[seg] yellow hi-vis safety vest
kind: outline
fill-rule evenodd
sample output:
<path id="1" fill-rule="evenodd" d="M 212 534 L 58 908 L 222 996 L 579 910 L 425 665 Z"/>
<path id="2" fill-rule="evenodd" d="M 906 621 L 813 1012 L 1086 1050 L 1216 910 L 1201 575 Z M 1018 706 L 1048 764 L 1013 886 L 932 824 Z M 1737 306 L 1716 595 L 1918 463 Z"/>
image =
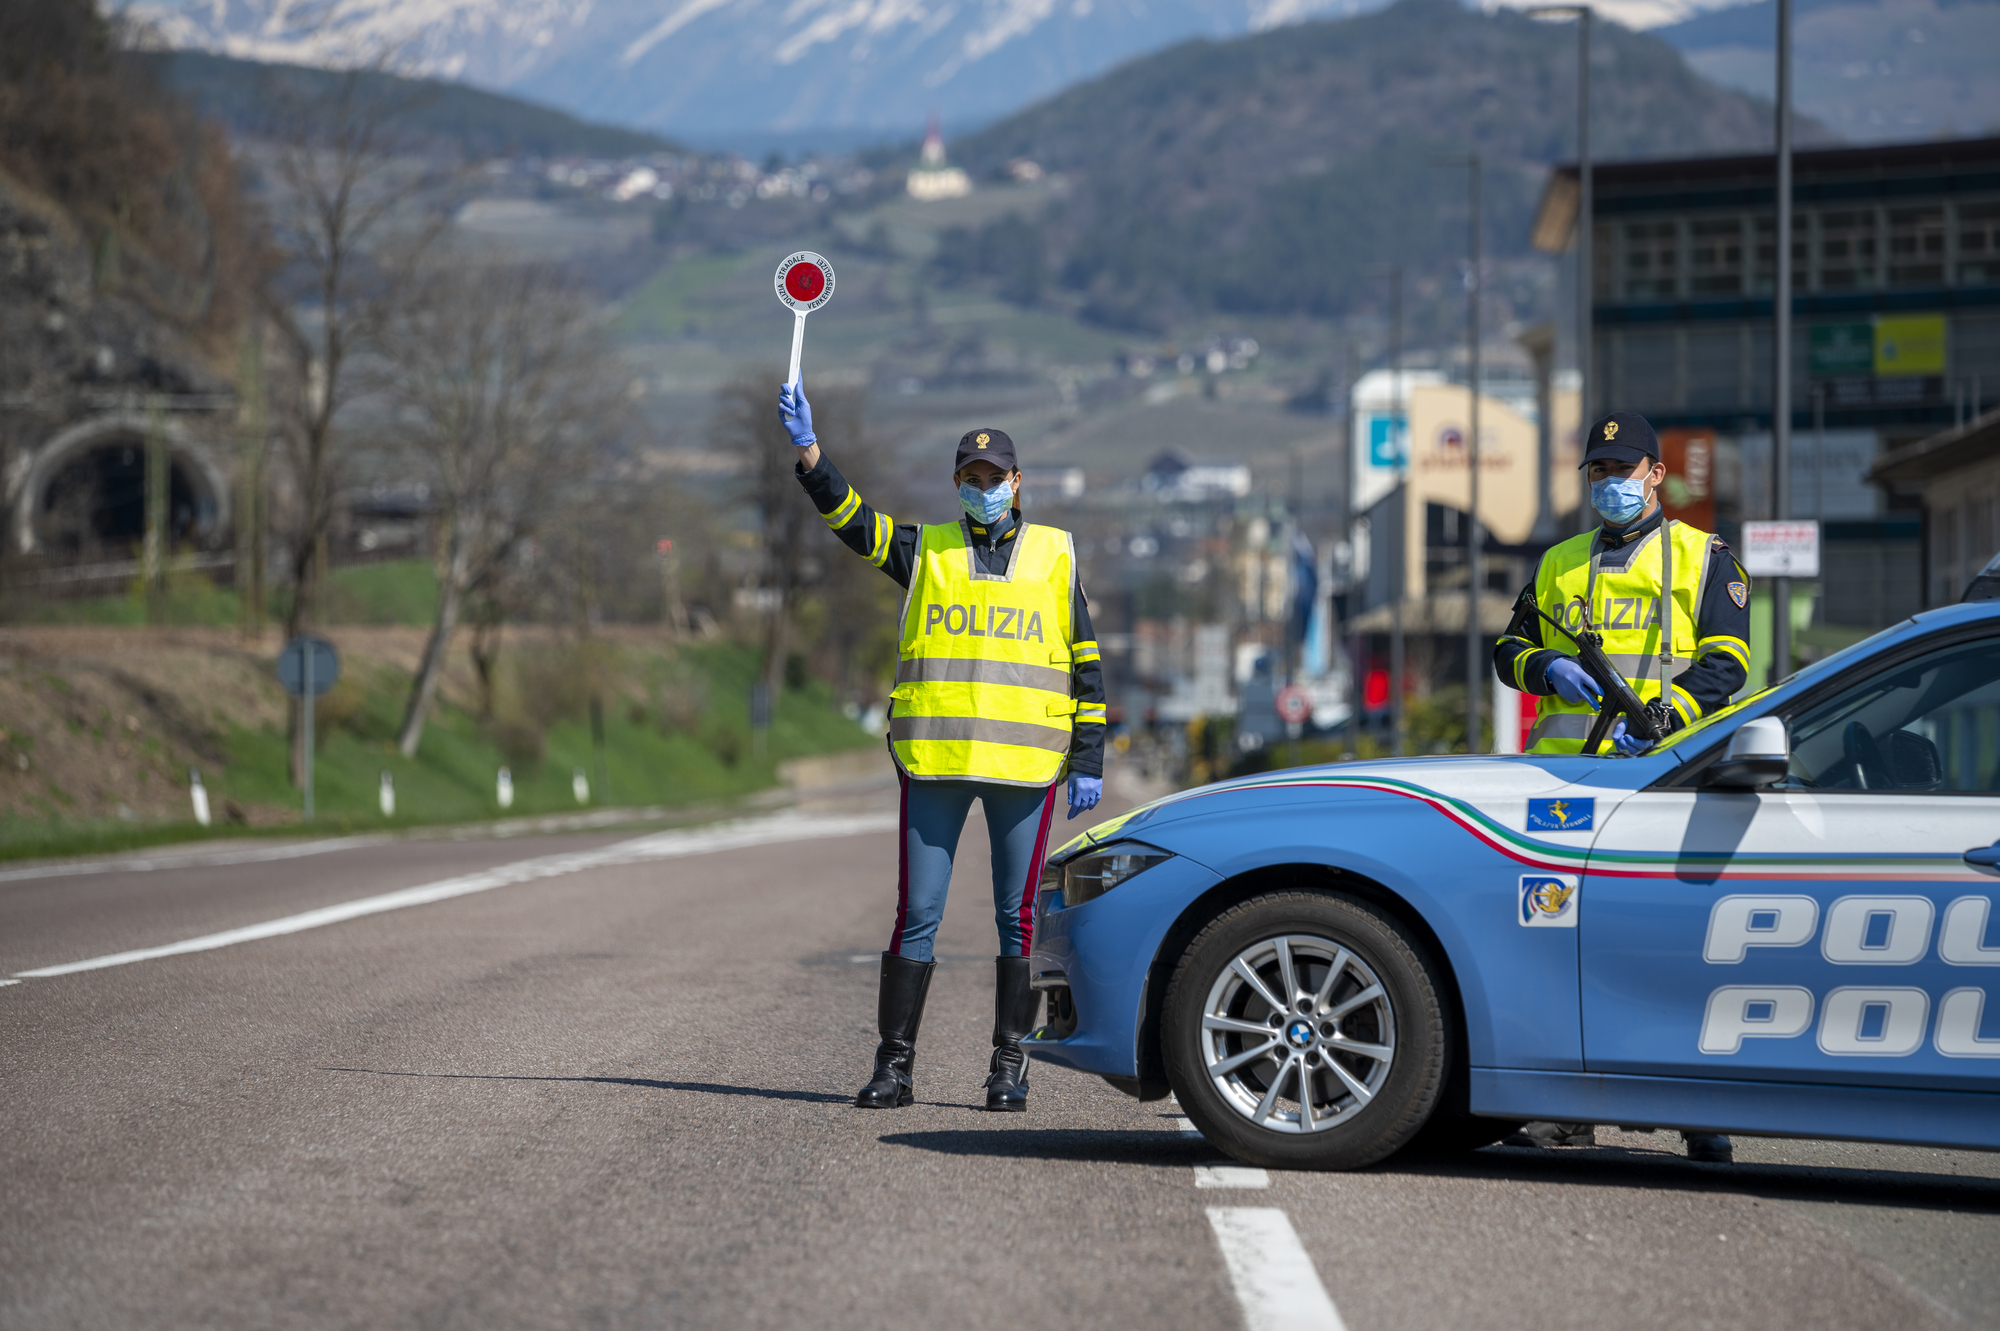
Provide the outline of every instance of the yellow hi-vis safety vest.
<path id="1" fill-rule="evenodd" d="M 1601 570 L 1593 531 L 1577 535 L 1548 550 L 1538 566 L 1535 589 L 1540 609 L 1573 631 L 1581 631 L 1584 605 L 1589 605 L 1589 621 L 1603 636 L 1603 651 L 1643 703 L 1659 697 L 1663 678 L 1671 690 L 1668 701 L 1686 723 L 1702 714 L 1693 697 L 1670 682 L 1694 664 L 1699 609 L 1709 560 L 1710 534 L 1674 520 L 1646 535 L 1621 570 Z M 1570 704 L 1554 693 L 1537 699 L 1538 713 L 1527 751 L 1538 754 L 1579 753 L 1597 714 L 1586 705 Z M 1671 578 L 1671 635 L 1663 643 L 1659 610 L 1662 585 Z M 1542 645 L 1572 657 L 1576 647 L 1562 634 L 1543 624 Z M 1529 658 L 1524 652 L 1517 659 L 1517 671 Z"/>
<path id="2" fill-rule="evenodd" d="M 955 525 L 924 525 L 903 611 L 897 684 L 891 694 L 890 742 L 896 763 L 912 779 L 967 779 L 1043 787 L 1059 779 L 1070 747 L 1076 703 L 1071 694 L 1073 541 L 1066 530 L 1020 523 L 1006 574 L 989 574 L 977 567 L 966 520 Z"/>

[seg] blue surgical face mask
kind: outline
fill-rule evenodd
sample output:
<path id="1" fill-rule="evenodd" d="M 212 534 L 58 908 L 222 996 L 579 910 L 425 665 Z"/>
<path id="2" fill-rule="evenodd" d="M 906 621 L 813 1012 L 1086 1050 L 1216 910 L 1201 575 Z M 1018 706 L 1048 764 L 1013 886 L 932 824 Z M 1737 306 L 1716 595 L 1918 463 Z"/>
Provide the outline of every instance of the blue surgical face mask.
<path id="1" fill-rule="evenodd" d="M 1627 524 L 1640 515 L 1646 506 L 1644 478 L 1609 477 L 1592 483 L 1591 488 L 1591 505 L 1609 522 L 1615 525 Z"/>
<path id="2" fill-rule="evenodd" d="M 965 512 L 977 522 L 988 523 L 996 522 L 1010 510 L 1013 496 L 1012 484 L 1004 477 L 992 490 L 983 490 L 968 480 L 959 486 L 959 496 Z"/>

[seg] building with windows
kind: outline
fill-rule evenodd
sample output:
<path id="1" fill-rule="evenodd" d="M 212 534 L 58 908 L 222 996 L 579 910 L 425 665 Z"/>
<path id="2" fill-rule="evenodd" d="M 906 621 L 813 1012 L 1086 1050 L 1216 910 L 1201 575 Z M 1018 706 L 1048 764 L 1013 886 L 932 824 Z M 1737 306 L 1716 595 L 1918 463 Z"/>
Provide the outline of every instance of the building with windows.
<path id="1" fill-rule="evenodd" d="M 1923 597 L 1918 512 L 1866 479 L 1879 456 L 1981 414 L 1985 403 L 2000 402 L 2000 138 L 1803 151 L 1794 157 L 1791 511 L 1787 516 L 1822 520 L 1826 540 L 1818 618 L 1824 623 L 1868 628 L 1916 609 Z M 1594 169 L 1591 419 L 1613 408 L 1641 412 L 1662 430 L 1713 439 L 1716 524 L 1728 538 L 1743 519 L 1771 516 L 1772 296 L 1776 280 L 1775 159 L 1765 155 L 1601 164 Z M 1574 243 L 1578 189 L 1573 165 L 1552 174 L 1535 225 L 1536 246 L 1558 252 Z"/>
<path id="2" fill-rule="evenodd" d="M 1958 602 L 1978 572 L 2000 553 L 2000 448 L 2000 408 L 1964 424 L 1888 452 L 1874 465 L 1870 478 L 1893 495 L 1911 497 L 1923 506 L 1924 605 L 1933 606 Z"/>

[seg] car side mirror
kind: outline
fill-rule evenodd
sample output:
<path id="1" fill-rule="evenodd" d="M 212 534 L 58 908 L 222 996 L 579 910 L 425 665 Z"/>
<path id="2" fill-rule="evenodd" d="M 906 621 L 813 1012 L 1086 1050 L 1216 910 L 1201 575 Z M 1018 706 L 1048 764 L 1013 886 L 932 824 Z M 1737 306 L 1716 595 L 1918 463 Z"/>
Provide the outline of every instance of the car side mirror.
<path id="1" fill-rule="evenodd" d="M 1735 789 L 1753 789 L 1781 780 L 1788 774 L 1790 758 L 1789 740 L 1784 722 L 1776 717 L 1761 717 L 1745 723 L 1733 733 L 1723 756 L 1709 768 L 1704 785 Z"/>

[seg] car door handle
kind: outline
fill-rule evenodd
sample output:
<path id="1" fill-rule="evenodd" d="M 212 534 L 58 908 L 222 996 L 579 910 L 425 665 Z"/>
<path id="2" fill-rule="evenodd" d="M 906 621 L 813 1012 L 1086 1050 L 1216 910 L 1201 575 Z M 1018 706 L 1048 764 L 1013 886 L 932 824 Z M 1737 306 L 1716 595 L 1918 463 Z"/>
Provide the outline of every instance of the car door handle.
<path id="1" fill-rule="evenodd" d="M 1978 847 L 1963 852 L 1963 860 L 1970 865 L 1991 868 L 2000 868 L 2000 841 L 1990 846 Z"/>

